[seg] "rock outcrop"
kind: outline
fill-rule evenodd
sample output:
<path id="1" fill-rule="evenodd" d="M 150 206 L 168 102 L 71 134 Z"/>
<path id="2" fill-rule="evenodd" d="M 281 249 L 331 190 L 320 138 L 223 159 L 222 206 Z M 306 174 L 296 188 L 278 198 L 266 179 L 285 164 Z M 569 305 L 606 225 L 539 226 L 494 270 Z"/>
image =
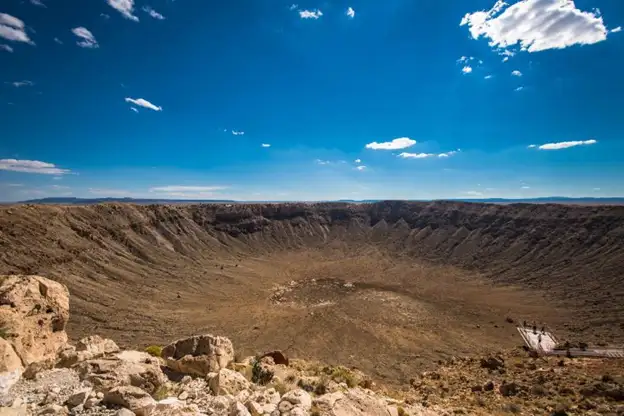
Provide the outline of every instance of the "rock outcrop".
<path id="1" fill-rule="evenodd" d="M 67 344 L 67 336 L 65 326 L 69 318 L 69 291 L 64 285 L 40 276 L 0 276 L 0 329 L 2 341 L 0 348 L 2 355 L 2 363 L 0 363 L 0 385 L 6 386 L 17 380 L 21 374 L 31 376 L 39 370 L 54 367 L 58 351 Z M 20 360 L 19 366 L 16 357 Z"/>
<path id="2" fill-rule="evenodd" d="M 202 376 L 206 376 L 210 373 L 216 372 L 225 367 L 234 360 L 234 351 L 232 343 L 229 339 L 221 336 L 203 335 L 200 335 L 178 340 L 162 349 L 162 357 L 165 361 L 167 366 L 173 370 L 181 373 Z"/>

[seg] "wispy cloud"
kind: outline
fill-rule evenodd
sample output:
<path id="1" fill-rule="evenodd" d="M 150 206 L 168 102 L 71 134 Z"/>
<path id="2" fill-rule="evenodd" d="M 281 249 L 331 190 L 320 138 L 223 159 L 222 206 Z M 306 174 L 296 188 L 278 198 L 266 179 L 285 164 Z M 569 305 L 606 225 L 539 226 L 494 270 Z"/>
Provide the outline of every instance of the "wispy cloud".
<path id="1" fill-rule="evenodd" d="M 271 146 L 271 144 L 266 143 L 262 143 L 261 146 L 261 147 L 266 148 L 272 147 Z"/>
<path id="2" fill-rule="evenodd" d="M 110 15 L 109 15 L 105 13 L 100 13 L 100 17 L 102 17 L 102 18 L 107 20 L 110 19 Z"/>
<path id="3" fill-rule="evenodd" d="M 10 84 L 17 88 L 19 88 L 25 86 L 32 86 L 35 84 L 31 81 L 27 80 L 22 80 L 24 81 L 19 81 L 13 82 Z"/>
<path id="4" fill-rule="evenodd" d="M 55 42 L 58 44 L 62 45 L 63 43 L 59 38 L 55 37 L 54 39 L 54 43 Z"/>
<path id="5" fill-rule="evenodd" d="M 245 133 L 244 131 L 240 131 L 232 130 L 232 134 L 236 136 L 240 135 L 244 135 Z"/>
<path id="6" fill-rule="evenodd" d="M 361 159 L 358 158 L 357 160 L 356 158 L 354 162 L 357 164 L 361 163 Z"/>
<path id="7" fill-rule="evenodd" d="M 367 169 L 367 167 L 363 165 L 359 165 L 361 166 L 358 166 L 354 169 L 357 169 L 359 171 L 365 171 L 363 170 Z"/>
<path id="8" fill-rule="evenodd" d="M 493 76 L 489 74 L 485 76 L 484 75 L 484 79 L 488 80 L 486 79 L 491 79 Z"/>
<path id="9" fill-rule="evenodd" d="M 518 92 L 523 90 L 525 88 L 522 86 L 520 86 L 516 88 L 515 87 L 514 91 Z"/>
<path id="10" fill-rule="evenodd" d="M 0 44 L 0 50 L 2 50 L 11 53 L 13 52 L 13 48 L 11 46 L 4 44 Z"/>
<path id="11" fill-rule="evenodd" d="M 623 27 L 619 26 L 609 31 L 612 33 L 616 33 L 621 31 L 623 29 L 621 28 Z"/>
<path id="12" fill-rule="evenodd" d="M 136 113 L 137 113 L 139 112 L 137 108 L 133 107 L 130 107 L 130 110 Z"/>
<path id="13" fill-rule="evenodd" d="M 483 196 L 483 192 L 477 191 L 466 191 L 461 193 L 468 196 L 475 196 L 473 197 L 479 196 Z"/>
<path id="14" fill-rule="evenodd" d="M 607 30 L 599 13 L 582 11 L 576 8 L 573 0 L 522 0 L 510 5 L 503 0 L 498 0 L 490 10 L 467 13 L 460 22 L 460 26 L 467 26 L 473 38 L 477 39 L 481 37 L 488 38 L 490 46 L 496 49 L 505 49 L 511 46 L 519 45 L 522 51 L 535 52 L 551 49 L 560 49 L 579 44 L 584 45 L 593 44 L 607 39 Z"/>
<path id="15" fill-rule="evenodd" d="M 34 45 L 34 44 L 29 37 L 26 32 L 24 22 L 18 18 L 8 14 L 0 13 L 0 37 L 11 41 L 28 43 Z"/>
<path id="16" fill-rule="evenodd" d="M 462 68 L 462 72 L 465 74 L 468 74 L 472 72 L 473 71 L 472 67 L 471 67 L 467 65 Z"/>
<path id="17" fill-rule="evenodd" d="M 461 150 L 456 150 L 437 154 L 435 153 L 412 153 L 404 152 L 398 155 L 398 157 L 408 159 L 421 159 L 437 157 L 440 158 L 447 158 L 459 152 Z"/>
<path id="18" fill-rule="evenodd" d="M 323 14 L 321 10 L 315 9 L 313 10 L 299 10 L 299 14 L 302 19 L 318 19 L 323 16 Z"/>
<path id="19" fill-rule="evenodd" d="M 135 99 L 127 97 L 125 101 L 133 104 L 138 106 L 153 110 L 154 111 L 162 111 L 162 107 L 158 106 L 157 106 L 146 100 L 142 98 Z"/>
<path id="20" fill-rule="evenodd" d="M 348 7 L 345 13 L 346 15 L 347 16 L 352 19 L 355 17 L 355 11 L 352 7 Z"/>
<path id="21" fill-rule="evenodd" d="M 569 141 L 553 143 L 547 143 L 539 146 L 538 149 L 543 150 L 559 150 L 568 148 L 573 147 L 587 145 L 592 145 L 597 143 L 597 140 L 591 139 L 590 140 L 580 141 Z"/>
<path id="22" fill-rule="evenodd" d="M 47 6 L 40 0 L 30 0 L 30 3 L 37 6 L 45 8 L 47 8 Z"/>
<path id="23" fill-rule="evenodd" d="M 218 194 L 218 192 L 228 188 L 224 186 L 192 186 L 170 185 L 171 186 L 154 187 L 149 189 L 149 193 L 154 193 L 158 195 L 170 197 L 183 198 L 208 198 L 213 197 Z"/>
<path id="24" fill-rule="evenodd" d="M 403 152 L 398 155 L 399 157 L 409 159 L 407 158 L 414 159 L 422 159 L 432 157 L 436 156 L 434 155 L 436 154 L 428 153 L 413 153 Z"/>
<path id="25" fill-rule="evenodd" d="M 93 34 L 87 29 L 83 27 L 79 27 L 72 29 L 72 33 L 80 39 L 76 42 L 79 47 L 92 49 L 99 48 L 99 45 Z"/>
<path id="26" fill-rule="evenodd" d="M 524 190 L 529 189 L 530 189 L 530 186 L 525 186 L 527 185 L 523 186 L 522 185 L 521 189 L 526 189 Z"/>
<path id="27" fill-rule="evenodd" d="M 538 146 L 534 144 L 533 144 L 531 144 L 526 147 L 528 148 L 534 148 Z"/>
<path id="28" fill-rule="evenodd" d="M 294 10 L 298 8 L 298 5 L 296 4 L 292 4 L 289 8 L 289 10 L 293 11 Z"/>
<path id="29" fill-rule="evenodd" d="M 138 22 L 139 18 L 133 15 L 134 7 L 134 0 L 107 0 L 107 2 L 111 7 L 115 9 L 119 12 L 126 18 L 130 20 Z"/>
<path id="30" fill-rule="evenodd" d="M 513 76 L 520 77 L 524 74 L 518 70 L 515 70 L 511 72 L 512 77 Z"/>
<path id="31" fill-rule="evenodd" d="M 154 9 L 149 6 L 145 6 L 141 9 L 144 11 L 149 14 L 152 18 L 159 20 L 164 20 L 165 18 L 163 15 L 155 11 Z"/>
<path id="32" fill-rule="evenodd" d="M 70 173 L 70 170 L 60 168 L 51 163 L 33 160 L 2 159 L 0 159 L 0 170 L 19 172 L 57 175 L 61 175 Z"/>
<path id="33" fill-rule="evenodd" d="M 407 148 L 412 146 L 416 144 L 416 141 L 411 139 L 407 137 L 400 138 L 396 138 L 391 141 L 387 142 L 380 142 L 382 143 L 374 142 L 365 145 L 366 149 L 379 150 L 395 150 Z"/>
<path id="34" fill-rule="evenodd" d="M 326 165 L 331 164 L 331 162 L 326 160 L 316 159 L 315 162 L 316 163 L 320 165 Z"/>

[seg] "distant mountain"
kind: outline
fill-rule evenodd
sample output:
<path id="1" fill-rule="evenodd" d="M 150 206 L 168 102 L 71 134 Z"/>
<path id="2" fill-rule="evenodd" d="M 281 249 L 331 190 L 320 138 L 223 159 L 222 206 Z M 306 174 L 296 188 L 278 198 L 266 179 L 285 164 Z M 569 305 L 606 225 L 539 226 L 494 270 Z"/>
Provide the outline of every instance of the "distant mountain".
<path id="1" fill-rule="evenodd" d="M 144 205 L 153 204 L 182 204 L 205 203 L 277 203 L 289 201 L 247 201 L 225 200 L 188 200 L 166 199 L 107 198 L 86 198 L 64 197 L 52 197 L 48 198 L 36 199 L 18 202 L 26 204 L 53 204 L 76 205 L 86 205 L 111 202 L 140 204 Z M 589 197 L 575 198 L 554 196 L 552 197 L 528 198 L 507 199 L 505 198 L 471 198 L 439 199 L 439 200 L 463 202 L 500 204 L 524 203 L 541 204 L 547 203 L 566 204 L 600 205 L 609 204 L 624 205 L 624 197 L 617 197 L 597 198 Z M 362 203 L 373 203 L 383 201 L 382 199 L 376 200 L 356 200 L 345 199 L 341 200 L 333 200 L 317 201 L 321 202 Z M 432 200 L 412 199 L 408 201 L 434 201 Z"/>

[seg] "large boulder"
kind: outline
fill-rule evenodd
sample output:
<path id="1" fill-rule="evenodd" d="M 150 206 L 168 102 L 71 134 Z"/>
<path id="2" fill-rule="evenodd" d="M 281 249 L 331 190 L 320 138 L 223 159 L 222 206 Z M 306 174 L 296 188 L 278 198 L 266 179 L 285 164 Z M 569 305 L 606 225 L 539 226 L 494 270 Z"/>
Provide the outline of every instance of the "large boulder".
<path id="1" fill-rule="evenodd" d="M 208 385 L 213 394 L 218 395 L 228 395 L 226 394 L 236 395 L 245 390 L 250 388 L 251 384 L 243 375 L 235 371 L 223 367 L 218 373 L 212 373 L 207 376 Z"/>
<path id="2" fill-rule="evenodd" d="M 202 376 L 206 376 L 210 373 L 217 372 L 234 360 L 234 351 L 232 343 L 228 338 L 224 337 L 205 334 L 182 339 L 176 341 L 163 348 L 161 355 L 169 368 L 180 373 Z"/>
<path id="3" fill-rule="evenodd" d="M 59 354 L 59 358 L 57 366 L 64 367 L 69 367 L 79 362 L 102 357 L 119 351 L 119 348 L 113 340 L 103 338 L 97 335 L 82 338 L 75 346 L 66 346 Z"/>
<path id="4" fill-rule="evenodd" d="M 64 285 L 40 276 L 29 276 L 15 275 L 13 276 L 0 276 L 0 329 L 2 336 L 10 345 L 20 360 L 26 375 L 35 373 L 36 371 L 54 366 L 58 352 L 67 344 L 67 337 L 65 327 L 69 317 L 69 291 Z M 14 354 L 9 352 L 9 347 L 4 343 L 1 348 L 3 353 L 0 368 L 14 367 Z M 6 376 L 5 371 L 0 371 L 0 379 Z"/>
<path id="5" fill-rule="evenodd" d="M 79 363 L 74 367 L 77 371 L 81 380 L 86 380 L 92 383 L 96 391 L 102 392 L 106 392 L 116 386 L 131 386 L 138 387 L 152 394 L 167 381 L 166 377 L 160 367 L 159 360 L 144 353 L 137 351 L 124 351 L 111 357 L 84 361 Z"/>
<path id="6" fill-rule="evenodd" d="M 21 360 L 10 343 L 4 339 L 0 337 L 0 398 L 7 394 L 11 386 L 15 384 L 19 379 L 24 369 Z"/>
<path id="7" fill-rule="evenodd" d="M 119 386 L 113 388 L 106 393 L 103 398 L 103 403 L 111 405 L 116 405 L 121 406 L 130 410 L 138 416 L 146 416 L 150 415 L 156 406 L 156 401 L 145 391 L 137 387 L 131 386 Z"/>

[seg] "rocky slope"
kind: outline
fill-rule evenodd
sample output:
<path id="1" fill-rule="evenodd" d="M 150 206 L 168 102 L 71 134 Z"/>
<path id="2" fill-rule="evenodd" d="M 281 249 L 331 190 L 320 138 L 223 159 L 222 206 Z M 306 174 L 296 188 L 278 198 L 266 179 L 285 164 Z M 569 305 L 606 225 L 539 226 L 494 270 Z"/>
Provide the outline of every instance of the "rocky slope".
<path id="1" fill-rule="evenodd" d="M 66 342 L 65 325 L 69 316 L 67 289 L 56 282 L 37 276 L 0 276 L 0 415 L 51 415 L 182 416 L 222 415 L 233 416 L 302 416 L 306 415 L 361 416 L 428 416 L 461 414 L 480 415 L 513 414 L 540 415 L 624 415 L 624 369 L 621 361 L 596 359 L 538 358 L 520 349 L 491 356 L 442 360 L 436 370 L 423 372 L 400 388 L 378 385 L 359 370 L 288 358 L 280 350 L 241 359 L 237 354 L 231 341 L 224 336 L 200 335 L 178 340 L 164 347 L 152 346 L 147 351 L 121 350 L 114 341 L 95 335 L 84 338 L 73 345 Z"/>
<path id="2" fill-rule="evenodd" d="M 506 323 L 504 317 L 549 323 L 563 337 L 591 343 L 624 343 L 624 242 L 624 206 L 497 205 L 444 202 L 421 203 L 385 202 L 372 204 L 174 205 L 107 204 L 87 206 L 44 206 L 22 205 L 0 207 L 0 273 L 40 274 L 68 286 L 73 314 L 67 330 L 74 342 L 95 332 L 116 340 L 122 347 L 143 347 L 198 333 L 225 333 L 248 354 L 278 348 L 296 356 L 359 367 L 380 380 L 404 382 L 439 358 L 517 345 L 519 339 L 513 325 Z"/>

